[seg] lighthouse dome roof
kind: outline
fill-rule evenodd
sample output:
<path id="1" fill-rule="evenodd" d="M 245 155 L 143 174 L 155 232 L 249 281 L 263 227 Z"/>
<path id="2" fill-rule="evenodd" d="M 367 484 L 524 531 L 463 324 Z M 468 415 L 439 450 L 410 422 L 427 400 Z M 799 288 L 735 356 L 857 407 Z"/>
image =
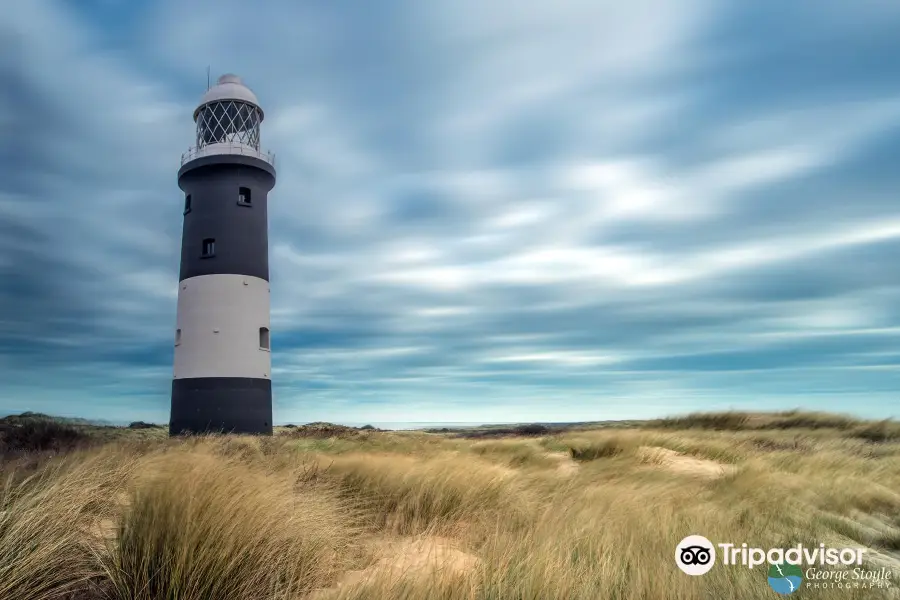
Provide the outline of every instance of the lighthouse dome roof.
<path id="1" fill-rule="evenodd" d="M 194 118 L 196 119 L 199 112 L 202 107 L 211 103 L 231 100 L 245 102 L 253 105 L 259 108 L 259 102 L 256 96 L 243 82 L 237 75 L 231 74 L 225 74 L 218 78 L 216 84 L 209 88 L 203 96 L 197 108 L 194 112 Z M 261 107 L 259 112 L 262 113 Z"/>

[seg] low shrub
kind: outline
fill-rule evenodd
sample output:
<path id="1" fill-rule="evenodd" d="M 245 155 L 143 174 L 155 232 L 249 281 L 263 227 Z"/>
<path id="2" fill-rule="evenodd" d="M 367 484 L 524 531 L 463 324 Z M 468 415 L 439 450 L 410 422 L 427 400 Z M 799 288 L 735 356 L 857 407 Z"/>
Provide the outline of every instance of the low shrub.
<path id="1" fill-rule="evenodd" d="M 52 452 L 57 453 L 69 451 L 81 446 L 87 445 L 90 441 L 90 436 L 77 427 L 56 421 L 50 418 L 36 418 L 10 424 L 0 424 L 0 455 L 13 456 L 39 452 Z"/>
<path id="2" fill-rule="evenodd" d="M 850 431 L 850 436 L 853 437 L 875 443 L 880 443 L 900 441 L 900 423 L 888 419 L 886 420 L 860 425 Z"/>
<path id="3" fill-rule="evenodd" d="M 616 439 L 606 439 L 608 440 L 597 441 L 586 443 L 576 443 L 569 447 L 569 452 L 573 460 L 584 462 L 604 458 L 610 458 L 622 454 L 627 448 Z"/>

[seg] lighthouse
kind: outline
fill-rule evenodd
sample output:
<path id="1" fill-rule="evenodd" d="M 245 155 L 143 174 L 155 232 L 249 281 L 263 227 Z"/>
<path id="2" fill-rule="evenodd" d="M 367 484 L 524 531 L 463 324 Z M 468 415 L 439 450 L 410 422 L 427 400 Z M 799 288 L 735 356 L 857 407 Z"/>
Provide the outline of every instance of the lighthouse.
<path id="1" fill-rule="evenodd" d="M 260 127 L 265 115 L 254 93 L 236 75 L 223 75 L 203 96 L 192 116 L 196 124 L 196 144 L 182 155 L 177 184 L 183 192 L 183 225 L 174 348 L 174 365 L 169 434 L 213 432 L 272 434 L 272 409 L 267 197 L 276 180 L 274 155 L 260 149 Z"/>

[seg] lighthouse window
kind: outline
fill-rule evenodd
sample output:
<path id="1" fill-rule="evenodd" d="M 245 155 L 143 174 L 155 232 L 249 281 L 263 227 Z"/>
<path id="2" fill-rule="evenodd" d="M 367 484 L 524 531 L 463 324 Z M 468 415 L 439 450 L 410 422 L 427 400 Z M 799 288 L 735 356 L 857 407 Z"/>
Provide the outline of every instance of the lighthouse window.
<path id="1" fill-rule="evenodd" d="M 251 189 L 244 187 L 240 187 L 239 189 L 238 204 L 250 206 L 252 204 L 251 193 Z"/>
<path id="2" fill-rule="evenodd" d="M 180 328 L 176 330 L 175 340 L 175 344 L 176 346 L 180 345 L 181 341 L 182 330 Z"/>
<path id="3" fill-rule="evenodd" d="M 215 239 L 211 238 L 203 239 L 202 246 L 202 257 L 211 257 L 215 256 Z"/>
<path id="4" fill-rule="evenodd" d="M 259 346 L 261 349 L 268 350 L 270 349 L 270 332 L 268 328 L 264 327 L 259 327 Z"/>
<path id="5" fill-rule="evenodd" d="M 190 194 L 185 195 L 184 208 L 184 214 L 186 214 L 191 211 L 192 206 L 191 201 L 192 199 Z"/>

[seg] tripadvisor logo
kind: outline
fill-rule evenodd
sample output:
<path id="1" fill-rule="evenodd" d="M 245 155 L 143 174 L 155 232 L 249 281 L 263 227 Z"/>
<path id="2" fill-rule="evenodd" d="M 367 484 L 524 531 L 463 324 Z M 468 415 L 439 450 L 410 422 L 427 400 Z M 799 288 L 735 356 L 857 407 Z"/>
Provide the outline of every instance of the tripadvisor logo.
<path id="1" fill-rule="evenodd" d="M 781 562 L 783 563 L 770 565 L 768 572 L 768 582 L 771 588 L 780 595 L 787 595 L 791 594 L 799 589 L 803 579 L 803 575 L 802 571 L 798 565 Z"/>
<path id="2" fill-rule="evenodd" d="M 799 590 L 804 579 L 803 565 L 813 568 L 805 574 L 808 579 L 824 579 L 812 575 L 818 566 L 862 565 L 865 548 L 830 548 L 821 543 L 816 547 L 807 547 L 801 543 L 789 548 L 771 548 L 767 551 L 747 544 L 722 543 L 714 544 L 701 535 L 691 535 L 678 542 L 675 554 L 676 565 L 685 573 L 693 576 L 702 575 L 710 571 L 717 561 L 717 546 L 719 562 L 725 566 L 742 566 L 749 569 L 768 564 L 767 579 L 770 587 L 776 592 L 785 596 Z M 861 569 L 855 568 L 856 578 L 864 577 Z M 879 575 L 866 575 L 870 579 L 879 578 Z"/>
<path id="3" fill-rule="evenodd" d="M 677 566 L 684 572 L 691 575 L 698 575 L 707 573 L 716 562 L 717 554 L 715 547 L 719 548 L 721 564 L 727 566 L 742 566 L 751 569 L 761 565 L 780 565 L 787 564 L 797 566 L 804 565 L 813 566 L 862 565 L 865 548 L 830 548 L 821 543 L 816 547 L 806 547 L 801 543 L 789 548 L 772 548 L 767 551 L 761 548 L 751 547 L 746 544 L 722 543 L 714 544 L 704 537 L 697 535 L 690 535 L 677 544 L 675 556 Z"/>
<path id="4" fill-rule="evenodd" d="M 690 535 L 682 540 L 676 548 L 675 558 L 677 566 L 685 573 L 693 576 L 702 575 L 708 572 L 715 564 L 715 552 L 714 545 L 705 537 L 698 535 Z"/>

